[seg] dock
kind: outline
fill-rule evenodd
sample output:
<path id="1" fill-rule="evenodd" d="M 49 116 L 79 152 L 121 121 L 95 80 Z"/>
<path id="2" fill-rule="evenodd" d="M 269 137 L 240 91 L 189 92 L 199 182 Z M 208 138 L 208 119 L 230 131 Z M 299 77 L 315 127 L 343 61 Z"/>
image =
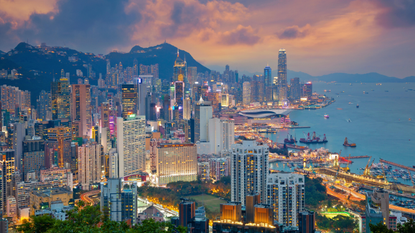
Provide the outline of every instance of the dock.
<path id="1" fill-rule="evenodd" d="M 413 168 L 402 165 L 392 162 L 381 159 L 379 161 L 383 163 L 386 163 L 394 166 L 399 167 L 403 169 L 409 170 L 410 171 L 415 172 L 415 169 Z"/>
<path id="2" fill-rule="evenodd" d="M 346 157 L 344 158 L 353 159 L 359 159 L 364 158 L 368 158 L 371 156 L 365 155 L 361 156 L 354 156 Z"/>

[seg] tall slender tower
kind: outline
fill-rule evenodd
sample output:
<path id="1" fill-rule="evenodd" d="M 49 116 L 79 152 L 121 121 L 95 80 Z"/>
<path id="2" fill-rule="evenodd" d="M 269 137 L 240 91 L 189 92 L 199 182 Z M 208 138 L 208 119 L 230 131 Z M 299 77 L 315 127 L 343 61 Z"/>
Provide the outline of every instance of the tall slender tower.
<path id="1" fill-rule="evenodd" d="M 265 93 L 264 100 L 265 102 L 269 102 L 272 101 L 272 87 L 273 81 L 272 74 L 272 70 L 268 64 L 264 69 L 264 77 Z"/>
<path id="2" fill-rule="evenodd" d="M 286 53 L 285 49 L 281 49 L 279 50 L 278 63 L 278 81 L 279 97 L 279 101 L 281 102 L 286 99 L 287 99 L 287 60 Z"/>
<path id="3" fill-rule="evenodd" d="M 52 116 L 53 120 L 60 119 L 69 119 L 70 117 L 70 96 L 69 79 L 64 76 L 63 76 L 58 80 L 60 81 L 56 81 L 52 82 L 51 88 L 52 102 Z M 62 71 L 62 75 L 64 75 L 63 69 Z"/>
<path id="4" fill-rule="evenodd" d="M 79 138 L 89 134 L 92 127 L 91 103 L 90 84 L 73 84 L 72 87 L 72 92 L 71 117 L 71 121 L 74 122 L 79 121 Z"/>

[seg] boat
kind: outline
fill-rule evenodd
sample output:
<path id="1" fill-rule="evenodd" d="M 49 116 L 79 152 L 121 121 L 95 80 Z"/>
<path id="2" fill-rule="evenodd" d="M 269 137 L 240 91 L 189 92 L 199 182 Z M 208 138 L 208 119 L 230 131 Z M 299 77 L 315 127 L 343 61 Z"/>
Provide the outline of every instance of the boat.
<path id="1" fill-rule="evenodd" d="M 356 108 L 359 108 L 359 104 L 358 105 L 357 103 Z"/>
<path id="2" fill-rule="evenodd" d="M 350 147 L 356 147 L 356 144 L 354 143 L 349 143 L 347 139 L 347 136 L 344 141 L 344 142 L 343 146 Z"/>
<path id="3" fill-rule="evenodd" d="M 349 102 L 349 105 L 353 104 L 351 103 L 353 102 Z"/>
<path id="4" fill-rule="evenodd" d="M 319 138 L 321 137 L 317 137 L 315 132 L 313 132 L 313 136 L 314 137 L 310 138 L 310 133 L 307 134 L 307 138 L 300 138 L 300 143 L 311 144 L 322 143 L 326 143 L 329 141 L 326 139 L 326 135 L 324 133 L 324 138 L 322 139 Z"/>
<path id="5" fill-rule="evenodd" d="M 284 139 L 284 143 L 287 144 L 293 144 L 297 142 L 297 140 L 296 139 L 291 136 L 293 135 L 287 135 L 287 137 L 288 138 Z"/>
<path id="6" fill-rule="evenodd" d="M 324 116 L 325 119 L 328 119 L 329 117 L 328 113 L 327 115 L 326 113 Z"/>

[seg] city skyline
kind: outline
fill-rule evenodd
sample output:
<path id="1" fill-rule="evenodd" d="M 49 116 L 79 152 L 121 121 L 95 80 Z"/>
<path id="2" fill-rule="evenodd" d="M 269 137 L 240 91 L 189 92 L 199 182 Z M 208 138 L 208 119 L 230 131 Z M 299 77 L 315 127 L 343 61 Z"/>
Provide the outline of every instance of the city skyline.
<path id="1" fill-rule="evenodd" d="M 320 75 L 337 72 L 356 73 L 376 72 L 400 78 L 414 75 L 413 62 L 415 45 L 411 42 L 415 32 L 415 21 L 411 15 L 413 4 L 401 1 L 389 2 L 377 0 L 365 1 L 360 0 L 336 2 L 323 1 L 298 4 L 297 2 L 263 1 L 254 4 L 247 1 L 191 1 L 161 0 L 156 2 L 136 0 L 101 3 L 91 0 L 81 2 L 52 0 L 29 2 L 25 0 L 11 1 L 2 0 L 0 14 L 1 50 L 6 52 L 22 41 L 28 41 L 32 44 L 46 43 L 52 45 L 68 46 L 84 52 L 107 53 L 115 49 L 119 51 L 127 51 L 134 45 L 145 47 L 157 45 L 166 41 L 192 53 L 202 64 L 209 67 L 228 64 L 235 69 L 251 72 L 260 71 L 267 62 L 275 69 L 277 62 L 276 55 L 280 48 L 285 48 L 289 54 L 290 64 L 287 69 L 301 71 L 314 75 Z M 264 18 L 263 13 L 271 16 Z M 142 35 L 143 30 L 148 33 Z"/>

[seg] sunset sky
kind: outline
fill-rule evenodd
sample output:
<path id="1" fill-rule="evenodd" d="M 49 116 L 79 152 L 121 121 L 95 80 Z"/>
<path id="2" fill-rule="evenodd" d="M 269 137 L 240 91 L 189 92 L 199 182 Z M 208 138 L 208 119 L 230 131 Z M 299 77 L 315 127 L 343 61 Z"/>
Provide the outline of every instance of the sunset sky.
<path id="1" fill-rule="evenodd" d="M 288 70 L 301 71 L 314 75 L 320 75 L 337 72 L 356 73 L 376 72 L 400 78 L 415 75 L 415 0 L 255 0 L 229 1 L 189 0 L 0 0 L 0 50 L 7 52 L 23 40 L 35 45 L 45 42 L 49 45 L 64 45 L 85 52 L 105 54 L 115 49 L 119 51 L 128 52 L 134 44 L 144 47 L 157 45 L 165 41 L 191 53 L 195 59 L 207 66 L 223 66 L 228 63 L 232 69 L 254 72 L 262 70 L 268 62 L 272 69 L 277 69 L 277 55 L 280 48 L 286 48 L 288 61 Z"/>

